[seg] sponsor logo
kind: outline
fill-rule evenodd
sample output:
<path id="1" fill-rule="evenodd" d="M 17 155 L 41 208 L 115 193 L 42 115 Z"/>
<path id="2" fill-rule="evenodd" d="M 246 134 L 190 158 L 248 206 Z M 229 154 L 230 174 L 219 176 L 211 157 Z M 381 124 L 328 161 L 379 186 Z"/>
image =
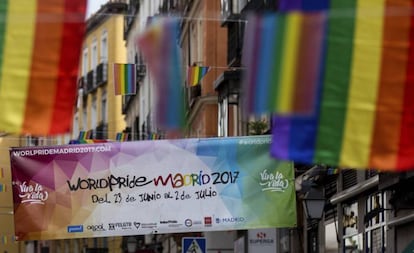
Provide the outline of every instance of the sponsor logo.
<path id="1" fill-rule="evenodd" d="M 216 218 L 215 220 L 217 224 L 222 223 L 240 223 L 245 221 L 245 218 L 243 217 L 226 217 L 224 218 Z"/>
<path id="2" fill-rule="evenodd" d="M 22 200 L 21 199 L 21 203 L 38 204 L 44 204 L 48 198 L 48 191 L 45 190 L 42 185 L 38 184 L 39 183 L 33 184 L 28 184 L 25 180 L 23 183 L 19 182 L 13 182 L 14 185 L 18 185 L 19 196 Z"/>
<path id="3" fill-rule="evenodd" d="M 204 217 L 204 223 L 206 227 L 212 226 L 212 217 Z"/>
<path id="4" fill-rule="evenodd" d="M 193 224 L 192 220 L 190 219 L 186 219 L 184 223 L 186 227 L 191 227 Z"/>
<path id="5" fill-rule="evenodd" d="M 176 224 L 179 222 L 176 220 L 164 220 L 159 222 L 161 223 L 159 224 Z"/>
<path id="6" fill-rule="evenodd" d="M 201 225 L 202 223 L 202 221 L 200 220 L 195 220 L 197 221 L 192 221 L 192 224 L 195 225 Z"/>
<path id="7" fill-rule="evenodd" d="M 156 228 L 157 227 L 157 223 L 141 223 L 141 228 Z"/>
<path id="8" fill-rule="evenodd" d="M 128 229 L 132 229 L 132 224 L 133 226 L 132 222 L 119 222 L 115 223 L 110 223 L 108 224 L 109 230 L 115 230 L 120 229 L 124 230 Z"/>
<path id="9" fill-rule="evenodd" d="M 104 224 L 99 224 L 95 225 L 89 225 L 88 224 L 87 229 L 95 232 L 98 231 L 106 231 L 106 230 L 103 225 Z"/>
<path id="10" fill-rule="evenodd" d="M 134 225 L 136 229 L 139 229 L 141 225 L 141 223 L 139 222 L 134 222 Z"/>
<path id="11" fill-rule="evenodd" d="M 249 239 L 249 243 L 251 244 L 255 244 L 266 245 L 274 244 L 274 242 L 275 242 L 273 238 L 268 238 L 266 233 L 264 232 L 259 232 L 256 234 L 256 238 Z"/>
<path id="12" fill-rule="evenodd" d="M 70 233 L 76 233 L 83 232 L 83 225 L 72 225 L 67 227 L 67 232 Z"/>
<path id="13" fill-rule="evenodd" d="M 261 181 L 260 184 L 262 187 L 262 191 L 281 192 L 285 192 L 285 191 L 289 186 L 289 180 L 285 178 L 283 174 L 278 171 L 274 173 L 269 173 L 266 169 L 260 173 L 260 177 Z"/>
<path id="14" fill-rule="evenodd" d="M 183 225 L 184 224 L 180 224 L 176 223 L 177 224 L 168 224 L 168 227 L 179 227 Z"/>

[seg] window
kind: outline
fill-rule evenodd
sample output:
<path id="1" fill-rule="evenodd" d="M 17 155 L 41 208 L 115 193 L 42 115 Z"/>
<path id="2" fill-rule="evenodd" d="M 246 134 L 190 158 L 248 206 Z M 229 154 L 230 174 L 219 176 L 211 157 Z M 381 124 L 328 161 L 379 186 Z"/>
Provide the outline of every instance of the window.
<path id="1" fill-rule="evenodd" d="M 87 126 L 87 110 L 86 106 L 84 106 L 82 112 L 82 130 L 86 131 L 88 129 Z"/>
<path id="2" fill-rule="evenodd" d="M 227 97 L 225 97 L 219 104 L 218 125 L 219 123 L 218 136 L 222 137 L 224 136 L 228 136 L 228 108 Z"/>
<path id="3" fill-rule="evenodd" d="M 356 201 L 352 203 L 343 205 L 343 221 L 342 219 L 343 225 L 343 237 L 344 253 L 352 253 L 361 252 L 362 248 L 362 236 L 358 232 L 358 205 Z"/>
<path id="4" fill-rule="evenodd" d="M 386 246 L 385 214 L 384 210 L 385 206 L 385 193 L 376 193 L 368 196 L 366 203 L 366 209 L 367 211 L 364 220 L 366 226 L 365 231 L 365 252 L 370 253 L 381 253 L 385 252 Z"/>
<path id="5" fill-rule="evenodd" d="M 96 128 L 97 124 L 97 99 L 96 94 L 93 94 L 92 98 L 91 113 L 91 128 Z"/>
<path id="6" fill-rule="evenodd" d="M 325 252 L 328 253 L 336 253 L 338 250 L 339 245 L 338 244 L 338 237 L 337 239 L 338 231 L 338 222 L 333 220 L 331 220 L 326 222 L 325 223 Z"/>
<path id="7" fill-rule="evenodd" d="M 107 93 L 106 89 L 103 89 L 102 91 L 101 108 L 101 120 L 103 124 L 107 123 L 107 117 L 108 112 L 107 105 Z"/>
<path id="8" fill-rule="evenodd" d="M 93 39 L 92 45 L 91 60 L 91 67 L 94 71 L 97 65 L 98 56 L 97 47 L 97 43 L 96 39 Z"/>
<path id="9" fill-rule="evenodd" d="M 87 74 L 89 69 L 87 68 L 89 67 L 88 64 L 88 48 L 84 48 L 82 58 L 82 75 L 84 78 Z"/>
<path id="10" fill-rule="evenodd" d="M 93 78 L 92 83 L 94 87 L 96 86 L 97 72 L 96 67 L 97 69 L 98 54 L 97 43 L 96 39 L 93 39 L 92 45 L 91 60 L 91 66 L 93 73 Z"/>
<path id="11" fill-rule="evenodd" d="M 107 33 L 105 30 L 102 34 L 101 38 L 100 57 L 100 61 L 101 63 L 105 63 L 107 62 L 108 50 L 108 46 Z"/>
<path id="12" fill-rule="evenodd" d="M 227 18 L 231 15 L 231 0 L 221 0 L 221 14 L 222 18 L 226 19 Z"/>
<path id="13" fill-rule="evenodd" d="M 76 112 L 74 116 L 73 125 L 73 137 L 76 138 L 79 136 L 79 112 Z"/>

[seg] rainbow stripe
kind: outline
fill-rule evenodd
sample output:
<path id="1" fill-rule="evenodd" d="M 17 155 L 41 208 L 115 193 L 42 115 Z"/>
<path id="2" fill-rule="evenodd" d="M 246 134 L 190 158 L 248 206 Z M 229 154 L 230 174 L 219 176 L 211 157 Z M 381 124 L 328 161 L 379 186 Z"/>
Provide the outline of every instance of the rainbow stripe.
<path id="1" fill-rule="evenodd" d="M 275 116 L 273 120 L 273 140 L 271 152 L 274 157 L 312 164 L 318 163 L 347 168 L 371 168 L 383 170 L 406 170 L 414 168 L 414 119 L 413 115 L 414 111 L 414 56 L 414 17 L 411 12 L 414 6 L 413 1 L 388 0 L 331 0 L 326 26 L 323 61 L 320 65 L 321 73 L 317 87 L 317 102 L 314 114 L 306 116 Z"/>
<path id="2" fill-rule="evenodd" d="M 147 29 L 138 37 L 137 44 L 147 62 L 148 68 L 154 78 L 156 87 L 156 105 L 155 112 L 157 124 L 160 128 L 176 130 L 183 129 L 185 122 L 185 110 L 184 89 L 183 85 L 184 81 L 180 71 L 181 61 L 179 47 L 177 43 L 177 38 L 179 38 L 179 28 L 180 22 L 178 18 L 168 17 L 158 17 L 151 22 Z"/>
<path id="3" fill-rule="evenodd" d="M 0 130 L 13 133 L 40 135 L 51 135 L 69 132 L 71 128 L 74 104 L 76 100 L 77 90 L 77 78 L 79 58 L 84 32 L 86 4 L 86 0 L 1 0 L 0 5 L 0 15 L 3 19 L 0 23 L 0 107 L 2 111 L 0 118 Z"/>
<path id="4" fill-rule="evenodd" d="M 114 63 L 113 66 L 114 81 L 115 95 L 121 95 L 136 94 L 136 65 L 134 64 L 126 64 Z"/>
<path id="5" fill-rule="evenodd" d="M 190 86 L 194 86 L 199 84 L 203 77 L 207 74 L 210 69 L 210 67 L 206 66 L 190 66 L 188 67 L 187 76 L 187 85 Z"/>

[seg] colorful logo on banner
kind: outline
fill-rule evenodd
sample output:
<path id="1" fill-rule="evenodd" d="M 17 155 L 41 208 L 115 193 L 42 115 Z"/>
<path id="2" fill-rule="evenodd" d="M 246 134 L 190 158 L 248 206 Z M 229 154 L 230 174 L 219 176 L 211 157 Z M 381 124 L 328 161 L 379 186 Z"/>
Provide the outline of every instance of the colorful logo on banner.
<path id="1" fill-rule="evenodd" d="M 296 214 L 293 163 L 277 161 L 269 157 L 270 136 L 142 141 L 136 142 L 115 142 L 45 147 L 12 148 L 10 152 L 13 184 L 15 228 L 17 240 L 40 240 L 142 234 L 211 231 L 276 227 L 294 227 L 296 223 Z"/>

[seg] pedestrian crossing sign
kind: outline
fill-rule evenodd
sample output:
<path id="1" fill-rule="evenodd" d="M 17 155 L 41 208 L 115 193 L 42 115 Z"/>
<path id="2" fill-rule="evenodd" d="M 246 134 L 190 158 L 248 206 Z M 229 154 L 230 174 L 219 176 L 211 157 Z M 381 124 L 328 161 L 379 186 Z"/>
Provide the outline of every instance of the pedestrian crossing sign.
<path id="1" fill-rule="evenodd" d="M 206 253 L 206 239 L 203 237 L 186 237 L 182 238 L 182 253 Z"/>

